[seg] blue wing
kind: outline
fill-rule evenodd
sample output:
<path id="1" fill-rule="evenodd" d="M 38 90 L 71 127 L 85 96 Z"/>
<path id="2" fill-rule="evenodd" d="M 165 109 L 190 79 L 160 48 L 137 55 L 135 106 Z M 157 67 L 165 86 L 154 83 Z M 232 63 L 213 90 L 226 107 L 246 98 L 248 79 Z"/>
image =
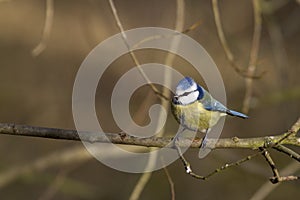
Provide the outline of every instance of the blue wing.
<path id="1" fill-rule="evenodd" d="M 203 107 L 207 110 L 212 111 L 216 111 L 224 113 L 226 113 L 228 109 L 222 104 L 219 102 L 213 99 L 210 100 L 202 101 Z"/>
<path id="2" fill-rule="evenodd" d="M 228 115 L 235 116 L 245 119 L 249 117 L 248 116 L 242 113 L 240 113 L 236 111 L 231 110 L 227 109 L 229 110 L 226 112 Z"/>
<path id="3" fill-rule="evenodd" d="M 207 91 L 203 92 L 205 93 L 204 96 L 200 101 L 203 105 L 203 106 L 206 110 L 213 111 L 217 111 L 223 113 L 225 113 L 229 115 L 238 117 L 246 119 L 248 116 L 244 114 L 240 113 L 236 111 L 231 110 L 227 108 L 221 103 L 213 98 Z"/>

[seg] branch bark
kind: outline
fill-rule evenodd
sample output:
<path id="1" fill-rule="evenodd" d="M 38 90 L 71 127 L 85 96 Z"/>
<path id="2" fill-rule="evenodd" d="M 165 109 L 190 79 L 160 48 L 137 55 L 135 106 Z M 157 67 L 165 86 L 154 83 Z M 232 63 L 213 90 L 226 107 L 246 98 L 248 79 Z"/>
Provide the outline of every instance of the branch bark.
<path id="1" fill-rule="evenodd" d="M 156 137 L 142 138 L 136 137 L 123 133 L 106 133 L 104 134 L 87 132 L 80 138 L 76 130 L 72 130 L 52 128 L 41 127 L 25 125 L 21 125 L 10 123 L 0 123 L 0 134 L 4 134 L 8 135 L 38 137 L 52 139 L 83 141 L 91 143 L 99 142 L 106 143 L 108 142 L 116 144 L 132 145 L 150 147 L 172 147 L 173 143 L 173 137 Z M 271 144 L 291 145 L 295 146 L 300 147 L 300 138 L 295 135 L 300 130 L 300 117 L 298 120 L 290 130 L 280 135 L 250 138 L 240 138 L 236 137 L 230 138 L 222 138 L 217 141 L 215 145 L 214 149 L 229 148 L 253 149 L 257 149 L 260 147 L 267 147 Z M 197 148 L 201 145 L 202 139 L 198 138 L 195 138 L 190 145 L 190 139 L 180 138 L 178 145 L 182 147 L 186 147 L 189 146 L 193 148 Z M 206 142 L 215 142 L 211 139 Z M 288 135 L 290 137 L 284 138 Z M 284 140 L 281 139 L 286 138 Z"/>

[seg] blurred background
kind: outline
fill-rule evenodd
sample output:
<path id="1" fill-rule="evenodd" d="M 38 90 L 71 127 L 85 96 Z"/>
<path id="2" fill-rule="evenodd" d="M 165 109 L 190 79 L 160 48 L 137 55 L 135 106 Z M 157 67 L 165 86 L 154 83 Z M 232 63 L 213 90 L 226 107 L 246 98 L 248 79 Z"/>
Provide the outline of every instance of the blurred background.
<path id="1" fill-rule="evenodd" d="M 34 50 L 42 38 L 45 21 L 46 0 L 1 0 L 0 5 L 0 74 L 1 78 L 0 91 L 0 122 L 69 129 L 75 129 L 72 116 L 72 90 L 76 74 L 82 62 L 92 49 L 102 41 L 119 32 L 108 1 L 98 0 L 90 0 L 54 1 L 53 23 L 45 42 L 46 48 L 42 51 Z M 104 165 L 90 156 L 80 142 L 0 135 L 0 199 L 128 199 L 141 175 L 119 172 Z M 299 65 L 300 61 L 300 6 L 299 1 L 287 0 L 262 1 L 262 32 L 256 74 L 263 74 L 260 78 L 254 80 L 248 120 L 241 120 L 227 117 L 221 137 L 254 137 L 280 134 L 289 129 L 300 115 L 300 69 Z M 263 157 L 258 157 L 240 166 L 231 168 L 210 178 L 206 181 L 197 180 L 186 175 L 180 159 L 167 167 L 174 183 L 176 199 L 249 199 L 267 182 L 272 173 Z M 202 45 L 210 55 L 217 65 L 223 78 L 226 90 L 228 107 L 241 111 L 245 92 L 245 78 L 235 71 L 226 57 L 217 34 L 211 1 L 185 0 L 184 30 L 200 20 L 201 24 L 196 28 L 186 33 Z M 237 64 L 246 71 L 248 65 L 254 25 L 252 1 L 229 0 L 219 2 L 220 14 L 225 34 Z M 115 5 L 125 30 L 141 27 L 161 27 L 174 29 L 176 16 L 176 1 L 115 0 Z M 113 62 L 99 82 L 96 98 L 99 122 L 108 133 L 120 131 L 113 119 L 110 108 L 110 100 L 113 87 L 120 77 L 135 65 L 129 55 L 125 55 Z M 225 149 L 214 151 L 201 161 L 198 157 L 198 149 L 190 149 L 185 154 L 195 172 L 205 175 L 224 164 L 235 161 L 254 152 L 249 150 Z M 133 118 L 140 126 L 149 123 L 148 108 L 155 103 L 160 103 L 159 98 L 145 85 L 138 89 L 132 97 L 130 109 Z M 139 199 L 171 199 L 170 185 L 164 170 L 154 171 Z M 265 199 L 293 199 L 300 195 L 299 181 L 281 183 Z M 168 53 L 154 50 L 143 50 L 135 52 L 141 63 L 157 62 L 163 64 Z M 184 60 L 176 56 L 172 66 L 185 75 L 192 76 L 202 84 L 202 76 L 193 76 L 195 70 Z M 293 160 L 275 151 L 271 151 L 277 166 L 280 170 L 295 164 Z M 178 125 L 169 111 L 165 132 L 170 137 Z M 300 167 L 298 163 L 292 174 L 299 174 Z"/>

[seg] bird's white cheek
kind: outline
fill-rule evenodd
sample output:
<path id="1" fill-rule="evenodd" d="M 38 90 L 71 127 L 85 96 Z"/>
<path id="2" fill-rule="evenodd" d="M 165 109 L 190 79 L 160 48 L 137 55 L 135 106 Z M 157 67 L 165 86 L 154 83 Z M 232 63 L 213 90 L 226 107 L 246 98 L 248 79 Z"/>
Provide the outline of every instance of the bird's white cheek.
<path id="1" fill-rule="evenodd" d="M 182 102 L 180 103 L 184 105 L 185 104 L 189 104 L 195 102 L 197 100 L 199 93 L 198 91 L 191 93 L 186 96 L 181 96 L 179 99 L 179 101 Z"/>

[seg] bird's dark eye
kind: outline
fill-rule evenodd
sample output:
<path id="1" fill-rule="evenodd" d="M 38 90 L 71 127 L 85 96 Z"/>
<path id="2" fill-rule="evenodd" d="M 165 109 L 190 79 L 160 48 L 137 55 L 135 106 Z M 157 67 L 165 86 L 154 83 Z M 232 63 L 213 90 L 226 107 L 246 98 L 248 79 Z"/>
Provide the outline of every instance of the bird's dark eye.
<path id="1" fill-rule="evenodd" d="M 172 102 L 176 104 L 178 104 L 178 102 L 179 96 L 173 96 Z"/>

